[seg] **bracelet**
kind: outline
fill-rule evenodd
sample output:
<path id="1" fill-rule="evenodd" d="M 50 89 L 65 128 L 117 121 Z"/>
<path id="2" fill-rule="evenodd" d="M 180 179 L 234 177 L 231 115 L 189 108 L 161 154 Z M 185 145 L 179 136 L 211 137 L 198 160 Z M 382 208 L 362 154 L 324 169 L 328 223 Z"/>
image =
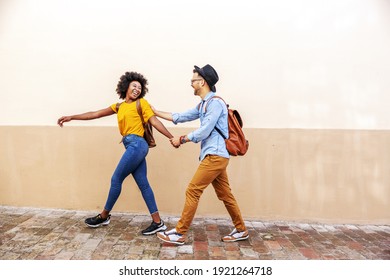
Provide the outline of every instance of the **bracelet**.
<path id="1" fill-rule="evenodd" d="M 180 142 L 181 144 L 185 144 L 186 142 L 185 136 L 180 136 Z"/>

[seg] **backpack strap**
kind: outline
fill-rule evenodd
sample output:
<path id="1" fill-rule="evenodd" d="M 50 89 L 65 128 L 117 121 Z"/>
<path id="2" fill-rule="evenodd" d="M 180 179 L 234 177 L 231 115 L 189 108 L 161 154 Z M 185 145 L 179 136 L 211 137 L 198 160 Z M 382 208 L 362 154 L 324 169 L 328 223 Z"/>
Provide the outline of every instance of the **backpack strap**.
<path id="1" fill-rule="evenodd" d="M 137 98 L 136 103 L 137 111 L 141 119 L 143 126 L 145 126 L 145 124 L 142 112 L 142 108 L 140 104 L 140 100 L 138 99 Z"/>
<path id="2" fill-rule="evenodd" d="M 205 110 L 204 111 L 206 112 L 209 101 L 214 98 L 217 98 L 223 101 L 227 107 L 228 109 L 229 107 L 229 106 L 224 100 L 224 99 L 219 96 L 213 96 L 213 97 L 209 99 L 206 103 Z"/>
<path id="3" fill-rule="evenodd" d="M 227 107 L 229 108 L 229 105 L 227 104 L 226 103 L 221 97 L 217 96 L 215 96 L 211 97 L 208 101 L 205 102 L 206 104 L 204 108 L 204 112 L 206 112 L 209 101 L 213 98 L 218 98 L 224 101 Z M 202 100 L 197 106 L 197 110 L 199 111 L 201 106 L 203 102 Z"/>
<path id="4" fill-rule="evenodd" d="M 223 98 L 222 98 L 219 96 L 214 96 L 208 100 L 205 106 L 205 107 L 204 111 L 206 112 L 208 104 L 209 101 L 213 98 L 217 98 L 223 101 L 225 104 L 228 110 L 229 106 L 230 105 L 226 104 L 226 103 Z M 214 127 L 217 132 L 221 135 L 224 140 L 228 139 L 227 138 L 216 125 L 215 127 Z"/>
<path id="5" fill-rule="evenodd" d="M 197 106 L 197 107 L 198 112 L 201 106 L 202 102 L 200 102 Z"/>
<path id="6" fill-rule="evenodd" d="M 119 102 L 121 103 L 117 103 L 116 105 L 116 109 L 117 113 L 116 111 L 117 114 L 119 112 L 119 108 L 120 106 L 123 102 Z"/>
<path id="7" fill-rule="evenodd" d="M 116 106 L 116 114 L 118 114 L 120 105 L 124 102 L 119 102 L 121 103 L 117 103 Z M 119 143 L 119 144 L 123 142 L 123 136 L 121 140 Z"/>
<path id="8" fill-rule="evenodd" d="M 223 135 L 223 133 L 216 127 L 218 126 L 215 126 L 215 130 L 221 135 L 224 140 L 226 140 L 227 139 L 225 135 Z"/>

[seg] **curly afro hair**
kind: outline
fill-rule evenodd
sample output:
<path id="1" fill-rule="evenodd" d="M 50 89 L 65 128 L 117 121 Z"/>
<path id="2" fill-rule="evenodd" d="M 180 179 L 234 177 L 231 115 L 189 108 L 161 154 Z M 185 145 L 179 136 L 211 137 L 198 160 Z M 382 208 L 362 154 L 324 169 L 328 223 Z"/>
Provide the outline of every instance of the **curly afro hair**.
<path id="1" fill-rule="evenodd" d="M 129 85 L 132 81 L 137 81 L 141 84 L 142 90 L 141 88 L 141 93 L 138 98 L 143 98 L 148 91 L 147 87 L 148 83 L 147 79 L 141 74 L 136 72 L 126 72 L 125 74 L 121 76 L 116 89 L 117 94 L 119 95 L 120 99 L 125 99 L 126 95 Z"/>

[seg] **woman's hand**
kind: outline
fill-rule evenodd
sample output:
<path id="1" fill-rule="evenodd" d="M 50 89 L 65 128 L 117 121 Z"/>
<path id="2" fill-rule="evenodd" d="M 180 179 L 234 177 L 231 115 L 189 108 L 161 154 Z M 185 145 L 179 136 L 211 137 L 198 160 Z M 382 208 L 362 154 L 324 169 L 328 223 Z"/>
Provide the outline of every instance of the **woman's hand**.
<path id="1" fill-rule="evenodd" d="M 180 137 L 174 137 L 170 139 L 171 144 L 176 148 L 180 147 L 181 143 L 180 142 Z"/>
<path id="2" fill-rule="evenodd" d="M 62 117 L 58 119 L 57 124 L 61 127 L 63 127 L 63 124 L 64 122 L 68 122 L 72 120 L 72 117 L 70 116 L 62 116 Z"/>

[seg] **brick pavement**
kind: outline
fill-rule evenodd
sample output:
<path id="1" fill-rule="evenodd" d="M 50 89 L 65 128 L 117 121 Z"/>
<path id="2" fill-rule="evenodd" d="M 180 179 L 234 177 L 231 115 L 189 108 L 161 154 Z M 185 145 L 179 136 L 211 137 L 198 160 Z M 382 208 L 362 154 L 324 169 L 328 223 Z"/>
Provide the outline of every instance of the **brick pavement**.
<path id="1" fill-rule="evenodd" d="M 250 235 L 250 239 L 234 243 L 224 243 L 220 241 L 221 236 L 229 233 L 232 227 L 229 219 L 195 218 L 188 236 L 187 243 L 182 246 L 164 244 L 155 236 L 141 236 L 140 231 L 151 223 L 150 216 L 114 212 L 109 226 L 93 229 L 86 227 L 83 221 L 86 217 L 96 214 L 91 212 L 45 209 L 8 207 L 0 206 L 0 260 L 50 260 L 54 259 L 97 260 L 170 260 L 174 259 L 185 260 L 291 260 L 390 260 L 390 225 L 338 225 L 259 221 L 246 221 Z M 165 222 L 170 229 L 176 224 L 178 217 L 164 217 Z"/>

